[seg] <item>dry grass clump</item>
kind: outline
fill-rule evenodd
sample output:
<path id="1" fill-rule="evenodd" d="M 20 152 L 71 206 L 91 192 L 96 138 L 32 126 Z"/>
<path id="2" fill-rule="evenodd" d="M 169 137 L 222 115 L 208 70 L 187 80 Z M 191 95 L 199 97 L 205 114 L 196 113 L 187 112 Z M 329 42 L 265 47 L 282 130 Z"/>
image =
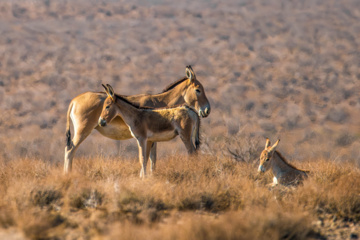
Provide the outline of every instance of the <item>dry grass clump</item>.
<path id="1" fill-rule="evenodd" d="M 15 225 L 15 221 L 12 215 L 12 213 L 10 209 L 6 206 L 1 206 L 0 209 L 0 227 L 5 229 L 7 228 Z"/>
<path id="2" fill-rule="evenodd" d="M 62 171 L 62 166 L 46 164 L 43 160 L 29 159 L 1 163 L 3 168 L 0 187 L 4 190 L 0 198 L 0 229 L 11 228 L 17 229 L 30 239 L 76 238 L 82 236 L 89 238 L 100 237 L 127 239 L 145 237 L 149 239 L 297 239 L 321 238 L 324 233 L 313 223 L 319 220 L 334 218 L 355 224 L 359 222 L 360 191 L 359 187 L 360 171 L 352 164 L 340 164 L 323 160 L 298 164 L 311 171 L 309 178 L 296 188 L 280 187 L 270 188 L 271 175 L 258 176 L 254 165 L 227 158 L 212 156 L 200 156 L 193 158 L 182 156 L 174 156 L 159 160 L 156 172 L 143 181 L 139 177 L 140 166 L 135 159 L 113 159 L 100 157 L 92 159 L 77 159 L 72 174 L 65 176 Z"/>
<path id="3" fill-rule="evenodd" d="M 360 171 L 358 168 L 354 168 L 353 164 L 345 164 L 347 163 L 336 164 L 325 161 L 320 161 L 313 164 L 316 166 L 317 171 L 312 171 L 312 176 L 305 182 L 303 186 L 298 189 L 298 194 L 293 197 L 297 197 L 297 204 L 303 205 L 308 210 L 314 211 L 316 214 L 323 215 L 330 215 L 348 221 L 353 221 L 358 222 L 360 219 Z"/>
<path id="4" fill-rule="evenodd" d="M 104 197 L 104 195 L 95 189 L 91 189 L 86 188 L 82 189 L 78 192 L 71 195 L 69 205 L 74 208 L 80 209 L 89 208 L 96 208 L 101 205 Z"/>
<path id="5" fill-rule="evenodd" d="M 57 202 L 62 196 L 60 191 L 52 189 L 35 189 L 30 192 L 30 198 L 32 203 L 36 206 L 44 207 L 45 206 L 49 206 L 49 205 Z"/>
<path id="6" fill-rule="evenodd" d="M 31 216 L 26 219 L 27 221 L 22 223 L 22 227 L 21 228 L 25 236 L 31 239 L 54 239 L 58 238 L 58 234 L 68 225 L 65 218 L 59 214 L 53 213 L 40 212 L 36 212 Z"/>
<path id="7" fill-rule="evenodd" d="M 167 224 L 163 224 L 158 228 L 152 228 L 144 227 L 135 229 L 133 225 L 118 225 L 112 232 L 110 238 L 137 239 L 143 238 L 152 239 L 177 239 L 175 240 L 189 239 L 250 239 L 308 239 L 317 235 L 311 229 L 311 225 L 309 220 L 304 214 L 284 213 L 278 210 L 270 212 L 264 209 L 255 209 L 250 211 L 227 213 L 215 216 L 203 214 L 193 214 L 183 213 L 178 217 L 182 219 L 173 225 Z"/>

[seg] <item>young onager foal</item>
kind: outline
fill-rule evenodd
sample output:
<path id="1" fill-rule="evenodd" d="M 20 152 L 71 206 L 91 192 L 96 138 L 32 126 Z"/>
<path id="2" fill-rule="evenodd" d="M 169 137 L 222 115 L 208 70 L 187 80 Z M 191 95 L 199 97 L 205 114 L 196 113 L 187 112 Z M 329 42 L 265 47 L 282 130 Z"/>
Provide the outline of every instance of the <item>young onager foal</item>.
<path id="1" fill-rule="evenodd" d="M 272 147 L 268 138 L 266 140 L 265 148 L 262 152 L 260 158 L 260 164 L 258 170 L 259 173 L 263 173 L 271 169 L 273 177 L 273 182 L 272 187 L 278 184 L 287 185 L 296 185 L 302 181 L 307 175 L 308 171 L 300 170 L 288 163 L 284 157 L 277 151 L 275 150 L 280 140 L 280 138 Z"/>
<path id="2" fill-rule="evenodd" d="M 187 106 L 182 106 L 167 108 L 155 109 L 140 107 L 130 102 L 124 98 L 115 94 L 111 86 L 108 83 L 107 86 L 102 85 L 105 89 L 108 96 L 105 101 L 102 112 L 98 121 L 98 124 L 102 127 L 111 122 L 116 116 L 120 116 L 128 127 L 133 137 L 137 140 L 139 151 L 139 160 L 142 167 L 140 175 L 143 179 L 146 175 L 146 170 L 147 162 L 153 142 L 168 141 L 179 135 L 185 146 L 189 154 L 193 154 L 199 148 L 200 142 L 199 134 L 200 124 L 200 118 L 195 110 Z M 194 145 L 192 139 L 194 135 L 195 139 L 195 147 Z"/>
<path id="3" fill-rule="evenodd" d="M 98 122 L 107 94 L 103 92 L 87 92 L 75 97 L 70 103 L 67 114 L 66 133 L 67 144 L 65 148 L 64 169 L 65 173 L 71 171 L 73 159 L 77 150 L 80 145 L 90 134 L 95 129 L 100 132 L 103 136 L 117 140 L 124 140 L 132 138 L 130 131 L 120 116 L 117 117 L 105 127 L 98 126 Z M 128 100 L 140 106 L 157 108 L 174 106 L 182 104 L 186 104 L 194 108 L 201 117 L 207 117 L 211 112 L 210 104 L 206 96 L 204 87 L 198 80 L 191 66 L 187 66 L 185 70 L 187 76 L 175 82 L 174 82 L 164 89 L 161 93 L 152 95 L 144 94 L 129 96 L 122 96 Z M 154 142 L 150 152 L 151 171 L 155 170 L 156 160 L 156 142 Z M 74 135 L 71 140 L 70 124 L 72 121 L 74 128 Z"/>

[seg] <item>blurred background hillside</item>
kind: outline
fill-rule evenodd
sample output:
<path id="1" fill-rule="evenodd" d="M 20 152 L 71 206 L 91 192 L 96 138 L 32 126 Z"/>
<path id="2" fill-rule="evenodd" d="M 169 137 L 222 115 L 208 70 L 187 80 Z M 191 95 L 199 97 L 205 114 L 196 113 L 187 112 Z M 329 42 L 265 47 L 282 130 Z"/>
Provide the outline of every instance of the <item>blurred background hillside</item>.
<path id="1" fill-rule="evenodd" d="M 0 0 L 0 145 L 0 156 L 7 161 L 21 157 L 35 157 L 61 164 L 64 156 L 66 112 L 71 99 L 86 91 L 102 91 L 101 83 L 110 83 L 119 94 L 159 93 L 166 85 L 185 76 L 185 66 L 191 64 L 199 79 L 203 84 L 212 107 L 211 115 L 202 121 L 203 152 L 222 152 L 224 143 L 234 150 L 239 148 L 237 141 L 244 139 L 257 139 L 256 145 L 262 149 L 265 137 L 282 140 L 280 148 L 289 159 L 323 158 L 338 161 L 360 162 L 360 2 L 356 0 L 337 1 L 333 0 L 302 1 L 232 0 L 171 1 L 163 0 L 139 1 L 100 1 Z M 77 156 L 110 155 L 138 155 L 135 140 L 117 142 L 103 137 L 95 131 L 80 147 Z M 178 139 L 168 143 L 159 144 L 160 158 L 174 152 L 186 154 L 182 144 Z"/>

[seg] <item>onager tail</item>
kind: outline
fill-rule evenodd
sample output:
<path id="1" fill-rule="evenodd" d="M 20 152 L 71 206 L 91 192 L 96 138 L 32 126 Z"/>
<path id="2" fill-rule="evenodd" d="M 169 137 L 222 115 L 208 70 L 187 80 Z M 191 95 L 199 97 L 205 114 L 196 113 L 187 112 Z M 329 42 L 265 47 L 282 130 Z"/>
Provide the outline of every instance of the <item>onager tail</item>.
<path id="1" fill-rule="evenodd" d="M 70 148 L 72 144 L 71 145 L 71 140 L 70 123 L 70 114 L 73 107 L 73 104 L 71 103 L 68 109 L 67 114 L 66 131 L 66 144 L 67 148 Z"/>
<path id="2" fill-rule="evenodd" d="M 200 127 L 201 123 L 200 118 L 197 114 L 197 120 L 195 126 L 194 132 L 195 136 L 195 149 L 198 150 L 200 146 L 201 142 L 200 133 Z"/>

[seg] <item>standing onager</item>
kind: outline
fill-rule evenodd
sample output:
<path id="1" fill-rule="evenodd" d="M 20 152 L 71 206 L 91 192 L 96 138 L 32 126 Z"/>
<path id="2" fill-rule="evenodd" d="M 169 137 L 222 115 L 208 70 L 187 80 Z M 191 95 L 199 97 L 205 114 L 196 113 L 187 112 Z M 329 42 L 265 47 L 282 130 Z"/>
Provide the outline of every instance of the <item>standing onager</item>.
<path id="1" fill-rule="evenodd" d="M 123 119 L 119 116 L 115 118 L 112 122 L 105 127 L 99 127 L 98 122 L 104 102 L 107 96 L 105 92 L 88 92 L 75 97 L 71 102 L 67 114 L 66 135 L 67 141 L 67 145 L 65 149 L 64 172 L 66 173 L 72 170 L 72 163 L 75 153 L 79 146 L 89 135 L 94 129 L 98 130 L 103 136 L 117 140 L 124 140 L 132 138 L 131 134 Z M 153 95 L 145 95 L 123 96 L 122 97 L 142 107 L 168 107 L 186 103 L 188 105 L 195 108 L 199 115 L 206 118 L 210 113 L 210 105 L 202 85 L 197 79 L 195 74 L 190 65 L 186 69 L 186 77 L 175 82 L 166 87 L 161 93 Z M 156 143 L 154 142 L 150 155 L 151 165 L 151 170 L 155 170 L 156 158 Z M 70 124 L 70 118 L 74 127 L 74 136 L 71 141 Z"/>
<path id="2" fill-rule="evenodd" d="M 111 122 L 116 116 L 120 116 L 123 119 L 132 135 L 137 140 L 139 151 L 139 160 L 142 167 L 140 174 L 140 177 L 144 178 L 146 174 L 146 170 L 147 162 L 153 142 L 168 141 L 179 135 L 185 146 L 189 154 L 193 154 L 198 148 L 200 144 L 199 134 L 200 122 L 200 118 L 195 110 L 187 106 L 181 106 L 169 108 L 154 109 L 141 107 L 137 106 L 120 96 L 115 94 L 111 86 L 108 83 L 107 86 L 102 85 L 105 89 L 108 96 L 105 101 L 102 112 L 99 119 L 99 125 L 102 127 Z M 195 137 L 195 147 L 192 140 L 193 134 Z"/>
<path id="3" fill-rule="evenodd" d="M 288 163 L 284 157 L 277 151 L 275 150 L 280 140 L 280 138 L 272 147 L 268 138 L 266 141 L 265 148 L 262 152 L 260 158 L 260 164 L 258 170 L 259 173 L 263 173 L 270 169 L 272 170 L 273 180 L 273 187 L 279 183 L 283 185 L 295 185 L 302 181 L 307 175 L 308 171 L 300 170 Z"/>

